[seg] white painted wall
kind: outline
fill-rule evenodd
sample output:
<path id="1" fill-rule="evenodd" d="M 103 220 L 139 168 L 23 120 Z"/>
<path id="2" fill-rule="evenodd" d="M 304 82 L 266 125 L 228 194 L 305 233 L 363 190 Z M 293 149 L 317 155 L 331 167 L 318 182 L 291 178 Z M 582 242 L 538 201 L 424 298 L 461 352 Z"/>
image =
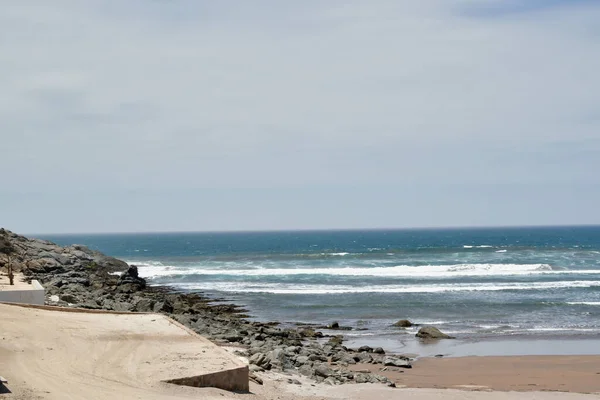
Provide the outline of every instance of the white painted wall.
<path id="1" fill-rule="evenodd" d="M 26 289 L 20 290 L 14 290 L 0 291 L 0 302 L 22 303 L 29 304 L 40 305 L 44 305 L 45 297 L 45 291 L 41 284 L 36 280 L 31 280 L 31 287 Z"/>

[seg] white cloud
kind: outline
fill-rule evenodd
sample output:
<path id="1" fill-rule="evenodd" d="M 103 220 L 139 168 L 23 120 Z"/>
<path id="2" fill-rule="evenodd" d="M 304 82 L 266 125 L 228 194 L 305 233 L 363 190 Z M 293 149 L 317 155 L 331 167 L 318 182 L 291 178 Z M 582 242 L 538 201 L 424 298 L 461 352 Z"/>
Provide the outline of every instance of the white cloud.
<path id="1" fill-rule="evenodd" d="M 85 191 L 115 193 L 126 188 L 169 191 L 196 188 L 353 186 L 378 185 L 401 187 L 419 182 L 438 184 L 499 184 L 600 183 L 595 173 L 600 166 L 597 137 L 600 126 L 596 105 L 600 103 L 600 45 L 596 22 L 600 17 L 600 6 L 588 3 L 493 16 L 472 14 L 473 0 L 284 2 L 270 1 L 236 3 L 188 1 L 111 1 L 91 2 L 30 0 L 6 3 L 0 16 L 0 131 L 5 164 L 17 166 L 0 192 L 21 193 L 35 189 L 45 193 Z"/>

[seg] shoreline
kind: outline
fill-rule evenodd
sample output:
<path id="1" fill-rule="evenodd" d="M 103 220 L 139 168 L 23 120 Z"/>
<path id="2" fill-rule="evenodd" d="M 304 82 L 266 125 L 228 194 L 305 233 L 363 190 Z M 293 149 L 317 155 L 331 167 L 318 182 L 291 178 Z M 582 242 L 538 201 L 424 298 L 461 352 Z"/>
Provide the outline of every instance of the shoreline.
<path id="1" fill-rule="evenodd" d="M 428 359 L 423 352 L 416 352 L 416 361 L 385 353 L 384 349 L 390 351 L 391 347 L 384 345 L 382 349 L 356 345 L 339 337 L 347 332 L 344 328 L 329 330 L 315 324 L 290 327 L 280 326 L 276 323 L 249 321 L 244 306 L 239 306 L 219 297 L 211 298 L 205 293 L 185 293 L 165 285 L 147 285 L 145 280 L 139 277 L 137 268 L 118 260 L 80 246 L 61 247 L 50 242 L 26 238 L 8 232 L 8 237 L 12 243 L 27 279 L 39 279 L 47 291 L 46 304 L 65 307 L 118 311 L 151 312 L 165 314 L 198 333 L 223 346 L 242 346 L 246 351 L 236 354 L 248 359 L 252 373 L 272 377 L 274 373 L 292 373 L 294 377 L 305 377 L 312 385 L 327 384 L 335 386 L 345 383 L 376 383 L 384 389 L 384 384 L 408 386 L 398 376 L 441 376 L 444 370 L 461 371 L 463 375 L 449 376 L 447 387 L 455 387 L 474 367 L 472 358 L 451 357 Z M 450 347 L 460 345 L 460 340 L 444 339 L 434 343 L 438 346 Z M 485 359 L 488 364 L 478 368 L 492 373 L 495 366 L 488 363 L 494 359 L 489 357 L 475 357 L 480 361 Z M 439 381 L 430 382 L 414 383 L 420 387 L 434 387 L 441 385 Z M 591 365 L 600 373 L 600 355 Z M 438 353 L 437 348 L 429 341 L 428 347 Z M 570 356 L 575 360 L 582 360 L 584 356 Z M 412 336 L 411 343 L 422 343 Z M 529 366 L 534 370 L 544 364 Z M 541 388 L 532 386 L 531 391 Z M 581 387 L 572 387 L 573 392 Z M 458 368 L 451 365 L 463 365 Z M 121 275 L 113 274 L 123 271 Z M 324 333 L 333 335 L 328 337 Z"/>
<path id="2" fill-rule="evenodd" d="M 523 356 L 600 356 L 600 335 L 587 337 L 535 335 L 519 336 L 487 337 L 479 338 L 475 337 L 439 340 L 440 341 L 421 341 L 415 337 L 359 339 L 351 338 L 344 341 L 346 346 L 356 348 L 365 345 L 373 347 L 383 347 L 388 353 L 409 355 L 413 358 L 417 359 L 439 356 L 450 358 L 470 357 Z"/>

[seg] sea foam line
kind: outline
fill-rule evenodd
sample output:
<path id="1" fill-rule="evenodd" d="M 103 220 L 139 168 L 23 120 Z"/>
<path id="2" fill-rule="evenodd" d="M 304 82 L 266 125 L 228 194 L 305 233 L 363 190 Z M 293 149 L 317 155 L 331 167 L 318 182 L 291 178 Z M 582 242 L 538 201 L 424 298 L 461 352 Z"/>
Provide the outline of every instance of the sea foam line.
<path id="1" fill-rule="evenodd" d="M 359 287 L 338 285 L 313 285 L 235 282 L 176 283 L 172 285 L 181 289 L 196 290 L 206 290 L 226 292 L 247 293 L 294 294 L 341 294 L 364 293 L 431 293 L 454 292 L 474 292 L 520 290 L 542 290 L 555 289 L 600 287 L 600 281 L 558 281 L 554 282 L 520 283 L 486 284 L 467 284 L 413 285 L 396 285 Z"/>
<path id="2" fill-rule="evenodd" d="M 247 268 L 243 269 L 237 268 L 232 269 L 224 268 L 204 268 L 200 265 L 196 266 L 174 266 L 140 265 L 139 271 L 141 276 L 148 278 L 189 275 L 223 275 L 246 276 L 277 276 L 310 275 L 355 276 L 390 277 L 415 278 L 432 278 L 490 276 L 516 276 L 539 275 L 575 275 L 587 274 L 596 275 L 600 274 L 600 270 L 556 270 L 547 264 L 458 264 L 456 265 L 439 265 L 417 266 L 402 265 L 391 267 L 343 267 L 321 268 Z"/>

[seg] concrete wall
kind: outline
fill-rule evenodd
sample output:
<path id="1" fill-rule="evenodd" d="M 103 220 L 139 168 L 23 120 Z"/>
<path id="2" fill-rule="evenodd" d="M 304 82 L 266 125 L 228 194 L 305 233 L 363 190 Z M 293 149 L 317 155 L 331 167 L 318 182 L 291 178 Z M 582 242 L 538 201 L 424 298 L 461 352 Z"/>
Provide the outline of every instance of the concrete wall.
<path id="1" fill-rule="evenodd" d="M 19 303 L 41 305 L 43 305 L 45 301 L 45 290 L 37 280 L 32 280 L 31 285 L 22 289 L 12 290 L 0 290 L 0 302 Z"/>
<path id="2" fill-rule="evenodd" d="M 228 369 L 223 371 L 196 376 L 176 379 L 165 381 L 168 383 L 187 386 L 200 387 L 214 387 L 229 391 L 246 393 L 249 392 L 249 369 L 247 365 L 236 369 Z"/>

